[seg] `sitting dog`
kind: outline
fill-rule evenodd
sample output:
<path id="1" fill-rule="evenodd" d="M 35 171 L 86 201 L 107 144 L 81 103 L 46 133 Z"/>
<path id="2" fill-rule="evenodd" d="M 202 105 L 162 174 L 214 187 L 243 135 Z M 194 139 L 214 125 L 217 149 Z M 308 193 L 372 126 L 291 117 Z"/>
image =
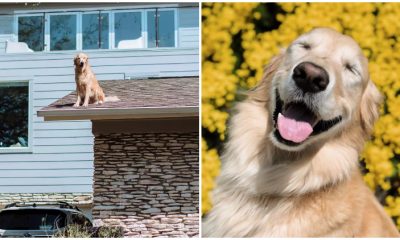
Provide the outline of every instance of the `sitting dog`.
<path id="1" fill-rule="evenodd" d="M 80 53 L 74 58 L 75 72 L 76 89 L 77 95 L 77 100 L 73 107 L 79 107 L 83 99 L 83 105 L 81 106 L 87 107 L 89 103 L 92 104 L 92 103 L 101 104 L 104 102 L 105 98 L 103 91 L 98 82 L 88 62 L 88 57 L 85 53 Z"/>
<path id="2" fill-rule="evenodd" d="M 207 216 L 203 225 L 203 236 L 210 237 L 399 237 L 399 232 L 374 195 L 364 182 L 359 169 L 359 155 L 364 145 L 364 141 L 369 138 L 378 115 L 381 95 L 369 77 L 367 61 L 357 43 L 351 38 L 328 28 L 318 28 L 299 37 L 281 55 L 274 58 L 266 69 L 263 79 L 256 88 L 249 92 L 247 100 L 238 104 L 236 108 L 237 112 L 230 121 L 229 139 L 222 157 L 222 166 L 213 195 L 213 208 Z"/>

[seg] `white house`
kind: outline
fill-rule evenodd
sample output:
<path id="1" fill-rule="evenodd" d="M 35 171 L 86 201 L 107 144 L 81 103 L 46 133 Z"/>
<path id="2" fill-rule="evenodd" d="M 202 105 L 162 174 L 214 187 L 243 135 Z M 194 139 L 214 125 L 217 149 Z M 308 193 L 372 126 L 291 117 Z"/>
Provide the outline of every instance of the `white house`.
<path id="1" fill-rule="evenodd" d="M 79 51 L 89 54 L 89 61 L 99 80 L 132 79 L 151 77 L 167 77 L 198 76 L 199 68 L 199 3 L 41 3 L 15 4 L 7 3 L 0 6 L 0 208 L 8 203 L 18 201 L 32 201 L 36 202 L 54 200 L 68 201 L 76 204 L 90 213 L 92 201 L 93 167 L 93 138 L 91 122 L 86 120 L 60 121 L 45 122 L 42 117 L 37 116 L 37 111 L 75 90 L 73 58 Z"/>

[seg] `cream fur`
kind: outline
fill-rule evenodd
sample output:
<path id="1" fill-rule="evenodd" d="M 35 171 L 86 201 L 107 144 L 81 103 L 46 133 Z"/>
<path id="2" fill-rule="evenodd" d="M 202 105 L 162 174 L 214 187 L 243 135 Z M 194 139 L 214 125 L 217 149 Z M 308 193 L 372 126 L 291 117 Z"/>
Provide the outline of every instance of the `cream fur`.
<path id="1" fill-rule="evenodd" d="M 229 138 L 222 159 L 222 169 L 212 196 L 213 208 L 204 221 L 202 232 L 204 237 L 390 237 L 400 237 L 394 225 L 372 193 L 363 182 L 358 166 L 358 157 L 365 140 L 369 135 L 378 116 L 378 108 L 381 97 L 373 83 L 369 80 L 367 67 L 365 59 L 360 57 L 359 63 L 363 71 L 359 76 L 347 81 L 343 79 L 352 78 L 348 73 L 338 74 L 337 60 L 323 60 L 329 69 L 333 84 L 324 96 L 334 102 L 335 112 L 343 115 L 343 121 L 328 131 L 295 148 L 282 146 L 271 134 L 273 127 L 271 115 L 275 105 L 274 89 L 283 87 L 283 92 L 288 88 L 284 81 L 288 81 L 285 75 L 297 61 L 293 61 L 293 53 L 284 52 L 281 56 L 275 58 L 266 70 L 263 80 L 249 95 L 248 99 L 236 106 L 236 112 L 231 119 L 229 129 Z M 356 47 L 353 40 L 329 29 L 318 29 L 307 34 L 320 36 L 327 41 L 331 38 L 342 42 L 342 47 Z M 331 108 L 332 104 L 322 105 L 318 102 L 315 109 Z M 309 59 L 316 58 L 323 53 L 319 52 L 303 58 Z M 334 56 L 340 45 L 327 50 Z M 358 46 L 353 52 L 358 55 L 359 50 Z"/>

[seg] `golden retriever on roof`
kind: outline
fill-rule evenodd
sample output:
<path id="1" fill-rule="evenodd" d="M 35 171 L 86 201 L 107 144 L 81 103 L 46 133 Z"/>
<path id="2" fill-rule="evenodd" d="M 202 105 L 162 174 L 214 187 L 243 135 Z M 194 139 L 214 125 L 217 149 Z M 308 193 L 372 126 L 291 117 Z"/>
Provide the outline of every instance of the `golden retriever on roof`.
<path id="1" fill-rule="evenodd" d="M 375 122 L 379 114 L 379 107 L 382 97 L 369 77 L 367 61 L 357 43 L 351 38 L 328 28 L 318 28 L 299 37 L 279 56 L 274 59 L 266 69 L 263 79 L 257 87 L 249 92 L 248 99 L 236 106 L 237 113 L 231 118 L 229 140 L 222 158 L 222 167 L 213 196 L 213 208 L 207 216 L 203 225 L 203 236 L 214 237 L 399 237 L 399 232 L 371 191 L 364 183 L 358 166 L 359 154 L 363 147 L 365 139 L 369 138 Z"/>
<path id="2" fill-rule="evenodd" d="M 99 84 L 89 64 L 87 55 L 83 53 L 78 53 L 74 59 L 75 71 L 75 75 L 77 98 L 76 102 L 73 107 L 79 107 L 83 100 L 83 105 L 81 106 L 87 107 L 89 103 L 96 103 L 103 104 L 105 96 L 102 89 Z"/>

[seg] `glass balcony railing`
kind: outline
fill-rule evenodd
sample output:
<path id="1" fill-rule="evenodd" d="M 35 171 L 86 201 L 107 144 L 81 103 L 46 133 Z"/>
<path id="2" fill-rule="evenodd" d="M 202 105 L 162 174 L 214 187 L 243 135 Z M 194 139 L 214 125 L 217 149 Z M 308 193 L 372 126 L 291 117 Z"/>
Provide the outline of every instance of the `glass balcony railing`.
<path id="1" fill-rule="evenodd" d="M 177 34 L 177 12 L 178 8 L 154 8 L 136 9 L 101 10 L 93 11 L 69 11 L 47 12 L 28 11 L 23 13 L 11 15 L 0 15 L 0 49 L 3 48 L 6 53 L 19 52 L 29 52 L 52 51 L 107 49 L 147 48 L 170 47 L 178 47 Z"/>

